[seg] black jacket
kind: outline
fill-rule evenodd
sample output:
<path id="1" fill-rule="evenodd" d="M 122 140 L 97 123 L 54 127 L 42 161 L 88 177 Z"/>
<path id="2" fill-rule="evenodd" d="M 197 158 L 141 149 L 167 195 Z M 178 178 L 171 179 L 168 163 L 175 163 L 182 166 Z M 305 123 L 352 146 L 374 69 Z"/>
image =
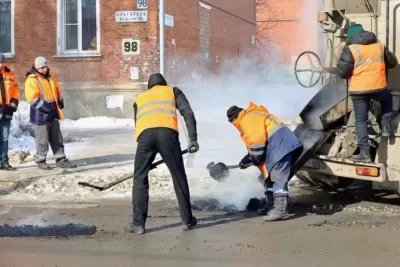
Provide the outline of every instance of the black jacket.
<path id="1" fill-rule="evenodd" d="M 184 93 L 177 87 L 173 87 L 174 96 L 175 96 L 176 107 L 184 118 L 190 141 L 197 141 L 197 123 L 192 109 L 189 102 L 186 97 Z M 159 80 L 149 80 L 148 88 L 151 90 L 151 88 L 157 85 L 161 85 L 166 86 L 167 84 L 163 78 Z M 137 106 L 136 101 L 133 106 L 134 110 L 134 115 L 135 123 L 136 125 Z"/>
<path id="2" fill-rule="evenodd" d="M 372 32 L 366 31 L 362 31 L 364 32 L 357 33 L 348 40 L 346 46 L 343 51 L 337 66 L 340 72 L 340 78 L 347 79 L 351 78 L 354 69 L 354 65 L 355 61 L 349 48 L 348 47 L 349 45 L 356 44 L 365 45 L 374 44 L 378 42 L 376 35 Z M 396 67 L 398 63 L 396 56 L 388 50 L 385 45 L 384 52 L 384 58 L 386 69 L 391 69 Z M 368 88 L 365 89 L 368 90 Z"/>

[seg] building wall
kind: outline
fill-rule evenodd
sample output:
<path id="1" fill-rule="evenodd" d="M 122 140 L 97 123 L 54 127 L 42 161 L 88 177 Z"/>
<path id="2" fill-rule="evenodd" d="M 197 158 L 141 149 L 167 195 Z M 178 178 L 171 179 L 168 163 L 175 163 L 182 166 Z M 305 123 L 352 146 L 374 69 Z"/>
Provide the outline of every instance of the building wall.
<path id="1" fill-rule="evenodd" d="M 33 65 L 35 57 L 40 55 L 47 58 L 51 71 L 61 83 L 64 94 L 69 104 L 66 109 L 67 117 L 76 118 L 82 116 L 100 115 L 129 116 L 131 112 L 131 104 L 136 93 L 145 89 L 149 74 L 159 71 L 159 47 L 158 0 L 149 0 L 148 23 L 115 23 L 115 11 L 137 10 L 135 0 L 99 0 L 100 14 L 100 38 L 99 54 L 82 57 L 65 57 L 57 54 L 58 30 L 57 7 L 60 0 L 37 0 L 33 6 L 30 0 L 13 0 L 15 4 L 14 14 L 15 36 L 15 56 L 7 61 L 16 74 L 22 89 L 26 73 Z M 196 0 L 166 0 L 166 13 L 174 17 L 174 27 L 165 26 L 166 64 L 165 71 L 169 83 L 190 83 L 197 74 L 211 73 L 220 70 L 222 63 L 249 55 L 254 47 L 252 37 L 255 33 L 255 7 L 254 0 L 205 0 L 203 4 Z M 141 56 L 122 56 L 121 38 L 141 38 Z M 107 108 L 106 97 L 115 94 L 124 94 L 124 106 L 120 111 Z M 139 68 L 139 80 L 130 80 L 130 69 L 133 65 Z"/>
<path id="2" fill-rule="evenodd" d="M 166 33 L 167 61 L 166 73 L 171 81 L 182 82 L 188 82 L 192 77 L 193 73 L 203 75 L 218 72 L 224 64 L 233 61 L 237 67 L 243 57 L 250 56 L 255 47 L 252 41 L 252 37 L 255 36 L 255 4 L 254 0 L 225 0 L 221 1 L 209 0 L 200 1 L 190 0 L 167 0 L 168 6 L 165 13 L 175 16 L 175 25 L 173 28 L 166 26 Z M 174 39 L 175 45 L 172 42 Z"/>
<path id="3" fill-rule="evenodd" d="M 294 60 L 300 53 L 307 50 L 319 53 L 323 44 L 321 40 L 319 26 L 317 20 L 318 0 L 288 0 L 284 1 L 278 0 L 255 0 L 259 2 L 257 8 L 257 37 L 258 41 L 257 44 L 266 61 L 272 57 L 279 57 L 273 59 L 280 61 L 283 65 L 293 66 Z"/>

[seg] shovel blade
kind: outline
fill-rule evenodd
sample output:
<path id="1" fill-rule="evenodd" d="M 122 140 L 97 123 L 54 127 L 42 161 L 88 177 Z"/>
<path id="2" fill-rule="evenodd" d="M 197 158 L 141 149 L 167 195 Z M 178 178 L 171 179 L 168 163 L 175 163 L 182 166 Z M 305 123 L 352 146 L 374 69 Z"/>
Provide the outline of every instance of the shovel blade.
<path id="1" fill-rule="evenodd" d="M 225 180 L 225 178 L 229 176 L 230 174 L 229 168 L 223 163 L 221 162 L 214 164 L 214 162 L 212 162 L 208 164 L 207 167 L 209 171 L 210 176 L 215 180 L 219 182 L 221 182 Z"/>

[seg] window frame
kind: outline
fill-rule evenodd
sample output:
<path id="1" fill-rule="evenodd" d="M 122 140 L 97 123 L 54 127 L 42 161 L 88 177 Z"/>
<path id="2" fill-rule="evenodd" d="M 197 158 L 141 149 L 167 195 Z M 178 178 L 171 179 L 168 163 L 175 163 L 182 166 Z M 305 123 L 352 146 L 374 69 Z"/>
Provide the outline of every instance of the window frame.
<path id="1" fill-rule="evenodd" d="M 5 0 L 0 2 L 5 2 L 10 1 L 11 3 L 11 42 L 11 50 L 12 51 L 3 53 L 6 58 L 14 58 L 15 56 L 15 0 Z"/>
<path id="2" fill-rule="evenodd" d="M 82 43 L 82 15 L 81 17 L 82 9 L 82 0 L 78 0 L 78 50 L 73 50 L 67 51 L 64 49 L 65 43 L 65 38 L 64 15 L 64 0 L 57 0 L 57 57 L 80 57 L 101 56 L 100 51 L 100 0 L 96 0 L 96 50 L 91 50 L 85 51 L 79 50 L 79 46 L 81 49 Z"/>

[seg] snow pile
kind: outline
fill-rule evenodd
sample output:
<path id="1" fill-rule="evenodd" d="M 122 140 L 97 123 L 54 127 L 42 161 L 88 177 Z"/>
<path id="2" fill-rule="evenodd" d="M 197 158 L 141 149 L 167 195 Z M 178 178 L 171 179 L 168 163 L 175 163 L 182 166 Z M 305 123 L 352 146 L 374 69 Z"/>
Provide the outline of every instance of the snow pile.
<path id="1" fill-rule="evenodd" d="M 35 148 L 35 139 L 29 131 L 30 127 L 31 128 L 29 120 L 30 112 L 30 105 L 25 101 L 21 101 L 16 112 L 14 114 L 11 124 L 9 142 L 9 150 L 21 150 L 30 151 Z"/>
<path id="2" fill-rule="evenodd" d="M 101 116 L 94 117 L 82 118 L 75 120 L 71 120 L 67 119 L 60 121 L 63 130 L 77 130 L 98 129 L 109 129 L 130 128 L 134 128 L 134 124 L 133 119 L 129 119 L 113 118 Z"/>
<path id="3" fill-rule="evenodd" d="M 132 194 L 133 177 L 105 191 L 80 186 L 77 182 L 87 182 L 91 184 L 102 186 L 116 180 L 133 175 L 133 164 L 125 164 L 127 165 L 111 168 L 81 172 L 62 173 L 54 175 L 35 177 L 20 182 L 19 189 L 15 190 L 9 194 L 2 197 L 3 200 L 20 200 L 29 199 L 32 201 L 38 201 L 71 200 L 75 201 L 84 200 L 130 198 Z M 221 209 L 227 206 L 234 205 L 237 209 L 241 210 L 245 209 L 249 199 L 255 197 L 263 198 L 263 188 L 257 179 L 258 173 L 245 171 L 234 171 L 227 181 L 223 183 L 216 182 L 209 176 L 208 171 L 203 168 L 188 169 L 187 172 L 192 201 L 200 200 L 217 199 Z M 150 172 L 149 179 L 151 200 L 163 200 L 176 199 L 172 180 L 169 172 L 165 165 L 160 167 Z"/>

